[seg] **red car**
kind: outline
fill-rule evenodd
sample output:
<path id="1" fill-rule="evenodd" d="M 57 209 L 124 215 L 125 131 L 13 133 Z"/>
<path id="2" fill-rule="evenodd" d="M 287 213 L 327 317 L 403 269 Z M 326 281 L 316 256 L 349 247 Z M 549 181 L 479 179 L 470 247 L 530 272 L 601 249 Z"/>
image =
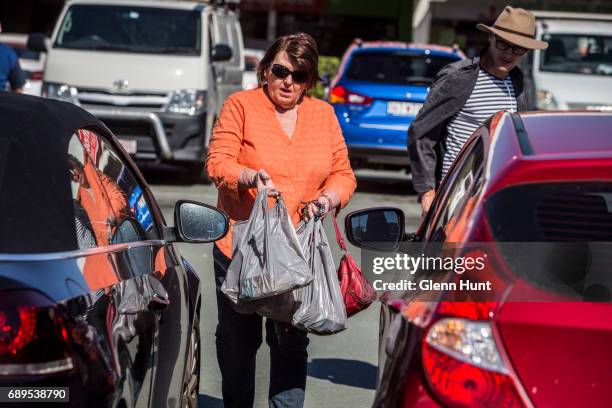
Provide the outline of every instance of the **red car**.
<path id="1" fill-rule="evenodd" d="M 491 301 L 437 301 L 413 292 L 386 292 L 381 295 L 379 358 L 379 380 L 374 407 L 579 407 L 611 407 L 612 403 L 609 387 L 612 382 L 612 258 L 583 256 L 591 275 L 572 278 L 567 287 L 576 291 L 575 296 L 557 291 L 530 267 L 519 267 L 500 252 L 490 254 L 488 276 L 495 281 L 514 274 L 513 284 Z M 440 186 L 432 207 L 415 234 L 404 233 L 404 213 L 394 208 L 366 209 L 349 214 L 345 223 L 349 240 L 358 247 L 382 251 L 411 240 L 427 244 L 454 242 L 467 249 L 472 242 L 502 247 L 508 243 L 527 243 L 531 248 L 558 242 L 557 248 L 584 248 L 612 243 L 612 114 L 580 112 L 512 114 L 500 111 L 473 134 Z M 574 252 L 562 250 L 553 270 L 575 272 Z M 530 301 L 514 301 L 520 294 Z M 367 229 L 368 218 L 375 221 Z"/>

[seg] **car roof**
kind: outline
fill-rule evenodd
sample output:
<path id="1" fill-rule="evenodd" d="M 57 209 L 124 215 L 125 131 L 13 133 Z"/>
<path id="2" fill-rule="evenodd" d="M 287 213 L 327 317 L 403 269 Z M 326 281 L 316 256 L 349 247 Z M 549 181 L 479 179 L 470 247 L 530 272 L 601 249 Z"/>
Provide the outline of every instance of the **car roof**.
<path id="1" fill-rule="evenodd" d="M 588 112 L 535 112 L 521 115 L 528 139 L 533 149 L 533 156 L 567 155 L 579 158 L 587 154 L 595 153 L 602 154 L 609 153 L 612 158 L 612 112 Z"/>
<path id="2" fill-rule="evenodd" d="M 464 54 L 458 49 L 451 47 L 442 45 L 422 43 L 413 43 L 394 41 L 365 41 L 355 40 L 351 47 L 351 51 L 368 50 L 402 50 L 425 51 L 433 51 L 437 53 L 441 53 L 455 55 L 465 59 Z"/>
<path id="3" fill-rule="evenodd" d="M 71 103 L 6 92 L 0 92 L 0 123 L 4 124 L 0 137 L 0 211 L 3 225 L 0 229 L 0 252 L 19 253 L 24 252 L 58 252 L 77 249 L 74 231 L 70 232 L 66 228 L 74 228 L 74 213 L 67 157 L 69 141 L 76 129 L 95 126 L 99 128 L 104 126 L 98 119 Z M 41 233 L 33 234 L 31 228 L 35 228 Z"/>
<path id="4" fill-rule="evenodd" d="M 489 131 L 485 170 L 488 195 L 510 184 L 533 182 L 543 182 L 547 180 L 567 181 L 603 179 L 612 180 L 612 122 L 612 113 L 568 111 L 562 112 L 547 112 L 519 113 L 499 112 L 490 118 L 484 125 Z"/>

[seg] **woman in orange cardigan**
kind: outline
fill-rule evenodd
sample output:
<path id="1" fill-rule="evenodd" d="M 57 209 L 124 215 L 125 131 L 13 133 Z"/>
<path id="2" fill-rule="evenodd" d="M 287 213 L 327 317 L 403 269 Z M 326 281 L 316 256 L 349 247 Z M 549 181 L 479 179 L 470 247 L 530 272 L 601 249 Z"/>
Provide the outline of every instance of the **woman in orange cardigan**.
<path id="1" fill-rule="evenodd" d="M 207 167 L 208 174 L 219 190 L 217 206 L 228 213 L 232 222 L 248 219 L 258 191 L 265 189 L 271 197 L 281 192 L 294 225 L 300 222 L 303 207 L 307 209 L 308 216 L 320 215 L 334 208 L 345 207 L 356 187 L 356 181 L 349 162 L 346 145 L 333 109 L 329 104 L 306 95 L 318 79 L 318 55 L 316 43 L 309 35 L 301 33 L 278 38 L 267 51 L 258 68 L 259 88 L 235 93 L 227 99 L 213 131 L 208 154 Z M 255 314 L 241 314 L 234 311 L 229 302 L 219 290 L 231 259 L 231 233 L 216 243 L 213 250 L 217 291 L 218 321 L 216 334 L 217 356 L 222 376 L 222 390 L 226 408 L 253 406 L 255 375 L 255 355 L 262 341 L 262 317 Z M 287 324 L 266 319 L 266 339 L 271 351 L 269 402 L 270 407 L 303 407 L 306 378 L 308 340 L 306 333 Z"/>

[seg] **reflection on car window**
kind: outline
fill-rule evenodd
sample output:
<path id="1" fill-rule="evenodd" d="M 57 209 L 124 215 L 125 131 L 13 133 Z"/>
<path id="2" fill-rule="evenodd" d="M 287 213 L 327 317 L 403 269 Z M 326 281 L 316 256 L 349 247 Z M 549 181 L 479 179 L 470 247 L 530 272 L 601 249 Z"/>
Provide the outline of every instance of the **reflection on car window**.
<path id="1" fill-rule="evenodd" d="M 105 177 L 113 182 L 104 185 L 108 188 L 106 192 L 112 202 L 120 197 L 124 198 L 122 211 L 131 222 L 118 223 L 116 234 L 122 234 L 113 239 L 116 243 L 125 242 L 131 242 L 144 239 L 158 239 L 159 237 L 148 202 L 145 196 L 143 187 L 139 184 L 131 171 L 103 137 L 99 137 L 96 133 L 88 130 L 80 129 L 78 133 L 85 146 L 90 146 L 89 155 L 96 158 L 96 166 L 98 170 Z M 87 142 L 91 139 L 98 143 Z"/>
<path id="2" fill-rule="evenodd" d="M 451 182 L 448 186 L 448 193 L 440 205 L 440 212 L 431 230 L 433 233 L 431 240 L 438 241 L 444 241 L 446 236 L 445 229 L 449 222 L 460 214 L 462 209 L 468 198 L 474 192 L 474 188 L 481 177 L 484 157 L 484 149 L 482 138 L 478 138 L 464 155 L 457 160 L 462 160 L 459 166 L 453 167 L 451 172 L 447 177 L 447 181 Z"/>
<path id="3" fill-rule="evenodd" d="M 125 209 L 127 205 L 127 198 L 122 194 L 115 194 L 111 197 L 107 195 L 107 191 L 112 191 L 117 186 L 113 181 L 98 171 L 95 165 L 96 161 L 99 157 L 99 146 L 98 141 L 94 134 L 84 138 L 79 132 L 70 139 L 67 158 L 71 175 L 71 185 L 75 214 L 75 221 L 78 245 L 80 249 L 109 245 L 116 224 L 126 217 Z"/>

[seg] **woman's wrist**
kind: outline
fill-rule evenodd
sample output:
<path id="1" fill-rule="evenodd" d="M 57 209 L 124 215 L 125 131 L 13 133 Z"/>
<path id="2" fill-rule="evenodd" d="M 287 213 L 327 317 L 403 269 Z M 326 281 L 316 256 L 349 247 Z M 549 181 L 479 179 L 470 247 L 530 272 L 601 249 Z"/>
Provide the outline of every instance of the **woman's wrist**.
<path id="1" fill-rule="evenodd" d="M 242 171 L 238 179 L 238 185 L 239 189 L 247 189 L 257 187 L 257 183 L 258 171 L 254 170 L 250 168 L 246 168 L 242 170 Z"/>
<path id="2" fill-rule="evenodd" d="M 340 200 L 338 196 L 335 192 L 330 190 L 326 190 L 319 196 L 326 198 L 329 204 L 330 210 L 336 208 L 340 206 Z"/>

